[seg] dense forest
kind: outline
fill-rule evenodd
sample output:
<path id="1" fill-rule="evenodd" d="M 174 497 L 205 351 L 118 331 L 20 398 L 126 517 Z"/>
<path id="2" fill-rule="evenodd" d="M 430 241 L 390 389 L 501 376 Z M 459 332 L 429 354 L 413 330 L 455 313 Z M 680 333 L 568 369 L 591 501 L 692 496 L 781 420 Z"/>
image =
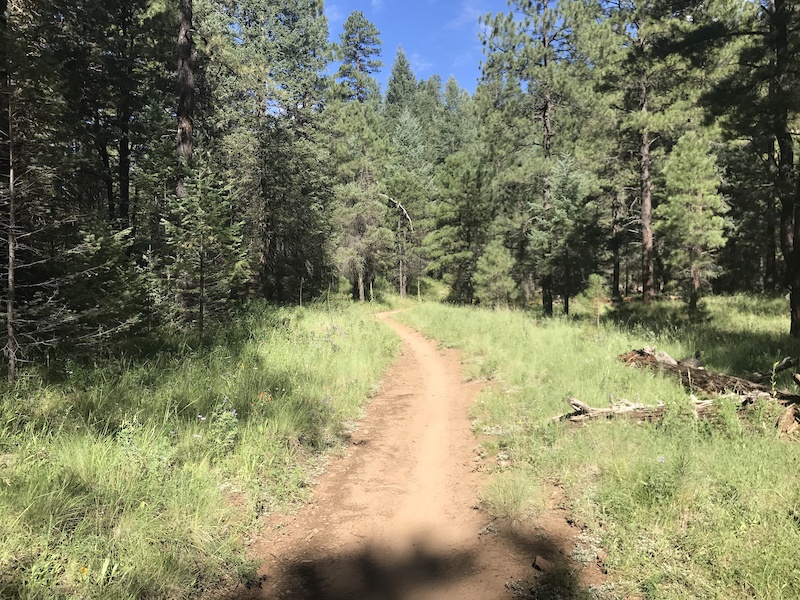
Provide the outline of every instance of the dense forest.
<path id="1" fill-rule="evenodd" d="M 613 298 L 683 296 L 692 311 L 706 292 L 790 293 L 791 334 L 800 338 L 800 234 L 800 174 L 794 145 L 800 123 L 800 10 L 790 0 L 608 0 L 511 1 L 508 13 L 483 16 L 484 62 L 475 94 L 437 76 L 419 81 L 402 49 L 397 50 L 385 93 L 373 76 L 383 67 L 380 31 L 358 11 L 349 15 L 338 43 L 331 43 L 321 0 L 1 0 L 0 13 L 0 210 L 5 352 L 9 380 L 14 381 L 19 363 L 108 348 L 149 332 L 190 331 L 201 339 L 208 328 L 252 297 L 297 304 L 341 288 L 362 302 L 381 288 L 414 294 L 426 277 L 446 282 L 452 302 L 541 306 L 545 315 L 569 310 L 570 300 L 600 275 Z"/>

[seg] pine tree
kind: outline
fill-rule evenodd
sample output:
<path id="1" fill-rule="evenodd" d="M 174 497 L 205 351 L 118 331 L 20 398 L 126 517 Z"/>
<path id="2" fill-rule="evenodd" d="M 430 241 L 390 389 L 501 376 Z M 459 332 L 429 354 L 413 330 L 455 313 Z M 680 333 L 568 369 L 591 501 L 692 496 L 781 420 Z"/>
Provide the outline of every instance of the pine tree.
<path id="1" fill-rule="evenodd" d="M 398 47 L 397 53 L 388 82 L 385 100 L 386 116 L 390 119 L 395 119 L 405 110 L 411 109 L 418 87 L 417 79 L 405 54 L 402 47 Z"/>
<path id="2" fill-rule="evenodd" d="M 448 157 L 436 184 L 440 193 L 432 208 L 436 225 L 424 242 L 429 258 L 428 271 L 441 278 L 450 285 L 450 300 L 470 304 L 475 298 L 474 274 L 480 254 L 489 240 L 489 230 L 497 212 L 497 206 L 492 201 L 489 190 L 490 170 L 483 145 L 476 142 Z"/>
<path id="3" fill-rule="evenodd" d="M 379 37 L 380 33 L 372 22 L 365 17 L 362 11 L 354 11 L 348 17 L 344 24 L 344 29 L 340 39 L 341 65 L 336 78 L 343 80 L 344 87 L 343 98 L 347 100 L 356 100 L 362 103 L 379 93 L 379 86 L 371 74 L 378 72 L 384 64 L 378 59 L 381 53 L 382 41 Z"/>
<path id="4" fill-rule="evenodd" d="M 714 268 L 713 252 L 725 245 L 725 222 L 722 216 L 728 209 L 718 190 L 720 178 L 716 165 L 716 159 L 708 138 L 695 131 L 690 131 L 682 136 L 668 157 L 664 170 L 666 181 L 667 200 L 657 209 L 657 230 L 662 236 L 666 251 L 665 262 L 675 270 L 678 278 L 688 289 L 689 310 L 696 311 L 702 284 L 707 281 Z"/>
<path id="5" fill-rule="evenodd" d="M 511 276 L 513 264 L 513 259 L 508 249 L 504 247 L 500 239 L 495 239 L 489 242 L 477 262 L 474 280 L 476 298 L 484 305 L 495 307 L 506 307 L 511 303 L 516 284 Z"/>

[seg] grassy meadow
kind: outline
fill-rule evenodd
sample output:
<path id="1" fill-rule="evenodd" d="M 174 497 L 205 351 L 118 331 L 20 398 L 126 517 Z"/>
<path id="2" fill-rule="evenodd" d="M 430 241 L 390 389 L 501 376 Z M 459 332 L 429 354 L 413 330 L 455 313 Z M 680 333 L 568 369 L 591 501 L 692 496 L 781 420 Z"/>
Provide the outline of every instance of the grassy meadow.
<path id="1" fill-rule="evenodd" d="M 287 309 L 257 307 L 219 331 L 217 339 L 198 350 L 176 341 L 150 358 L 107 360 L 97 365 L 66 361 L 41 372 L 29 369 L 15 388 L 4 390 L 0 403 L 0 598 L 42 599 L 75 598 L 192 598 L 217 585 L 251 581 L 256 567 L 245 561 L 244 539 L 262 514 L 305 498 L 322 450 L 335 446 L 360 411 L 399 345 L 393 335 L 374 320 L 370 311 L 348 304 Z"/>
<path id="2" fill-rule="evenodd" d="M 622 365 L 617 355 L 650 344 L 679 358 L 702 349 L 707 368 L 734 374 L 768 370 L 780 357 L 800 355 L 800 344 L 788 337 L 788 306 L 784 300 L 743 297 L 707 299 L 703 312 L 689 320 L 681 303 L 664 302 L 649 308 L 634 302 L 606 312 L 598 327 L 590 302 L 580 303 L 572 316 L 543 320 L 529 312 L 492 310 L 422 303 L 399 318 L 445 344 L 465 350 L 468 376 L 496 380 L 496 384 L 483 393 L 473 411 L 475 430 L 486 437 L 486 453 L 503 454 L 510 466 L 499 471 L 483 496 L 490 511 L 515 520 L 542 507 L 545 483 L 561 485 L 577 521 L 603 542 L 616 598 L 800 598 L 800 570 L 795 551 L 800 545 L 800 443 L 776 436 L 774 406 L 754 406 L 742 421 L 724 400 L 716 420 L 696 422 L 688 412 L 688 395 L 676 382 Z M 660 424 L 637 424 L 621 421 L 597 421 L 578 427 L 549 420 L 568 411 L 564 396 L 570 395 L 599 408 L 616 399 L 669 406 L 666 418 Z M 788 375 L 776 378 L 775 386 L 789 386 Z"/>

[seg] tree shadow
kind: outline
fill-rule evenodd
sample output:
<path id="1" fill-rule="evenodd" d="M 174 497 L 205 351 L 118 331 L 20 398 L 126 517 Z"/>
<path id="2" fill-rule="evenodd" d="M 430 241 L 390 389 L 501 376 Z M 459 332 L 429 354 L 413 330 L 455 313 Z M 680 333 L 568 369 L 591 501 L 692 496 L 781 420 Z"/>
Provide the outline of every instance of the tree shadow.
<path id="1" fill-rule="evenodd" d="M 800 342 L 786 333 L 771 332 L 767 330 L 737 329 L 736 320 L 726 320 L 725 314 L 719 311 L 711 312 L 701 306 L 695 314 L 688 313 L 684 303 L 670 302 L 658 302 L 647 305 L 641 301 L 619 303 L 604 317 L 621 330 L 650 335 L 656 344 L 656 337 L 678 340 L 689 346 L 688 351 L 701 350 L 706 368 L 738 376 L 744 376 L 753 372 L 768 372 L 773 364 L 787 356 L 800 356 Z M 729 309 L 749 317 L 775 316 L 775 307 L 766 301 L 762 307 L 747 298 L 739 300 L 734 298 L 725 300 Z M 786 373 L 780 383 L 790 384 Z"/>
<path id="2" fill-rule="evenodd" d="M 530 576 L 510 583 L 509 588 L 513 590 L 515 598 L 527 600 L 594 600 L 598 597 L 597 592 L 582 582 L 580 574 L 580 566 L 571 558 L 572 548 L 572 539 L 553 531 L 524 529 L 507 525 L 500 533 L 504 540 L 532 559 L 532 566 L 537 567 Z M 540 557 L 545 560 L 539 562 Z"/>
<path id="3" fill-rule="evenodd" d="M 267 598 L 284 598 L 294 600 L 401 600 L 412 597 L 418 590 L 450 585 L 475 570 L 476 554 L 470 551 L 443 553 L 424 541 L 419 539 L 413 542 L 409 548 L 401 550 L 389 549 L 377 546 L 367 546 L 355 552 L 313 554 L 309 558 L 294 557 L 284 564 L 280 573 L 263 575 L 263 589 L 254 590 L 238 589 L 226 594 L 221 600 L 251 600 Z"/>
<path id="4" fill-rule="evenodd" d="M 466 593 L 469 598 L 475 597 L 475 590 L 467 579 L 480 576 L 480 570 L 486 568 L 483 553 L 491 545 L 497 545 L 497 540 L 483 540 L 477 550 L 442 551 L 421 535 L 401 549 L 367 545 L 354 552 L 310 553 L 305 556 L 296 556 L 283 563 L 281 568 L 262 577 L 263 589 L 238 589 L 219 596 L 220 600 L 258 600 L 277 598 L 296 600 L 404 600 L 418 597 L 422 593 L 453 594 L 456 599 Z M 540 530 L 521 531 L 506 526 L 492 534 L 499 537 L 511 560 L 511 554 L 521 554 L 531 561 L 524 573 L 509 573 L 509 580 L 498 584 L 486 600 L 520 598 L 557 598 L 565 600 L 580 600 L 596 597 L 581 583 L 578 570 L 569 555 L 569 540 L 553 535 L 543 535 Z M 537 557 L 545 558 L 545 570 L 534 571 L 534 563 L 541 564 Z"/>

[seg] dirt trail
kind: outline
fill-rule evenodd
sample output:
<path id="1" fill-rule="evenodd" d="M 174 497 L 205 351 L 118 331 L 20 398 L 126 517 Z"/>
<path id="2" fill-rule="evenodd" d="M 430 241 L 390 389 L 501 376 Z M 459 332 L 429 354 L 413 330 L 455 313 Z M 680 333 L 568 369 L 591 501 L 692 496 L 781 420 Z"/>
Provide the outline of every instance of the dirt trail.
<path id="1" fill-rule="evenodd" d="M 328 470 L 321 478 L 310 503 L 296 515 L 279 517 L 255 544 L 252 551 L 264 561 L 262 589 L 233 595 L 229 598 L 269 599 L 280 598 L 327 600 L 431 600 L 435 599 L 488 600 L 513 597 L 505 583 L 533 576 L 532 562 L 537 554 L 552 557 L 564 553 L 552 536 L 531 536 L 535 543 L 521 537 L 485 534 L 491 517 L 475 507 L 485 475 L 479 472 L 475 449 L 478 443 L 470 429 L 468 409 L 474 402 L 481 385 L 463 382 L 457 352 L 437 350 L 436 344 L 384 314 L 379 315 L 403 340 L 403 354 L 386 375 L 380 394 L 371 402 L 345 456 L 331 459 Z"/>

